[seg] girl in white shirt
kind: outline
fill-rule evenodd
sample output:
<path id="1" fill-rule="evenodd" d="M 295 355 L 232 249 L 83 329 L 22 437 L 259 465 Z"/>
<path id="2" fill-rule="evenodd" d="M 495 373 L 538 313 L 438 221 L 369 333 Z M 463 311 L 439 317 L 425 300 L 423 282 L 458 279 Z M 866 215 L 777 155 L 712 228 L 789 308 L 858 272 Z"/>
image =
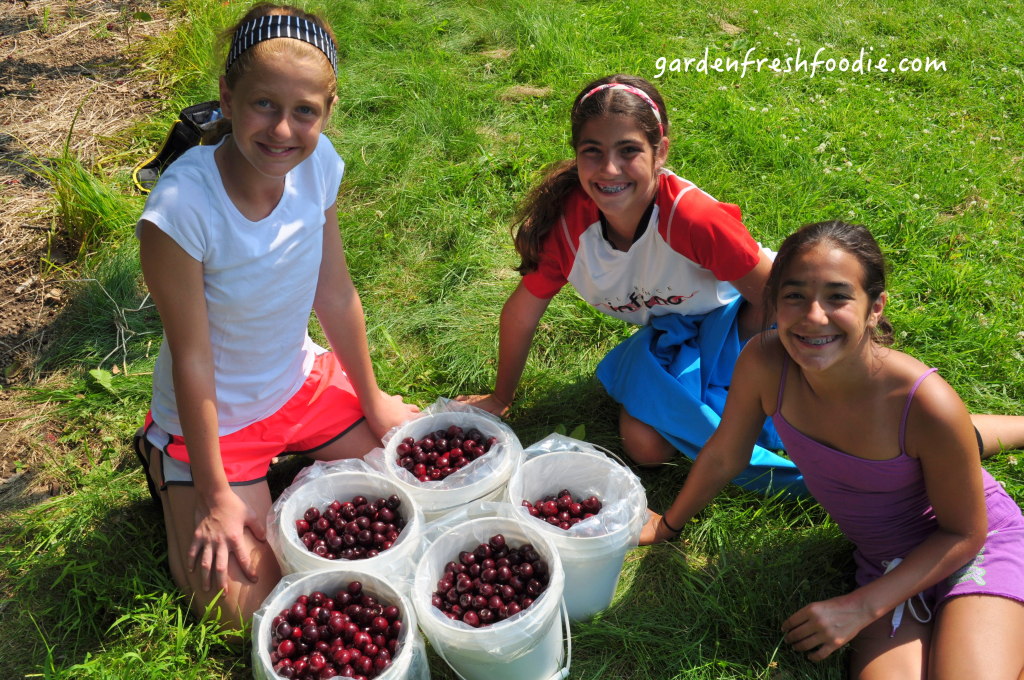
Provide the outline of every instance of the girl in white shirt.
<path id="1" fill-rule="evenodd" d="M 164 324 L 164 340 L 154 373 L 154 396 L 142 443 L 148 455 L 150 481 L 162 503 L 168 535 L 168 556 L 172 575 L 200 615 L 214 599 L 224 626 L 237 629 L 250 617 L 279 579 L 279 568 L 265 536 L 265 519 L 271 500 L 265 477 L 270 459 L 286 453 L 307 453 L 319 459 L 359 457 L 380 445 L 380 437 L 418 410 L 379 390 L 370 362 L 362 306 L 348 273 L 338 227 L 335 201 L 344 166 L 328 139 L 321 134 L 336 99 L 336 51 L 332 32 L 322 20 L 294 8 L 260 4 L 248 12 L 234 28 L 224 76 L 220 80 L 220 103 L 231 132 L 215 146 L 194 147 L 171 166 L 151 194 L 137 229 L 144 276 Z M 325 352 L 311 341 L 306 325 L 313 309 L 334 352 Z"/>

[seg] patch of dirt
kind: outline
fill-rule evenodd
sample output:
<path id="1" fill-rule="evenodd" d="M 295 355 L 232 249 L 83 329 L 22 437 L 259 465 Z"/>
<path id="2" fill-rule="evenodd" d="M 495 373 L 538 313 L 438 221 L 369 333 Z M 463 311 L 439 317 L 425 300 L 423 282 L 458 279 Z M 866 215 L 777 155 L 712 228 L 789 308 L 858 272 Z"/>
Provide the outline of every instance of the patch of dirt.
<path id="1" fill-rule="evenodd" d="M 66 148 L 87 166 L 102 164 L 104 172 L 118 170 L 142 159 L 111 156 L 112 150 L 125 148 L 117 136 L 139 120 L 159 109 L 159 94 L 148 71 L 137 69 L 133 58 L 146 37 L 167 31 L 171 26 L 158 0 L 41 0 L 0 0 L 0 489 L 22 482 L 22 469 L 31 468 L 36 449 L 45 444 L 45 434 L 24 427 L 25 406 L 12 396 L 10 388 L 33 378 L 35 361 L 48 344 L 52 323 L 67 300 L 59 268 L 75 259 L 74 245 L 62 243 L 52 208 L 50 186 L 31 169 L 39 162 L 60 155 Z"/>
<path id="2" fill-rule="evenodd" d="M 539 87 L 524 85 L 518 85 L 507 88 L 497 95 L 501 101 L 521 101 L 533 98 L 541 98 L 549 96 L 553 90 L 549 87 Z"/>

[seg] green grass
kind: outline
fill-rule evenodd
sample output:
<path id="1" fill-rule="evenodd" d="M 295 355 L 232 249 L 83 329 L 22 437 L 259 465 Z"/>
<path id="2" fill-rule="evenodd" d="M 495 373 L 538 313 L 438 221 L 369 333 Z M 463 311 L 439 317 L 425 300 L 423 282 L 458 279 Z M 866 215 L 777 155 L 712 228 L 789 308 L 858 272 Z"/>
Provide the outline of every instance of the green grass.
<path id="1" fill-rule="evenodd" d="M 1024 414 L 1024 308 L 1021 45 L 1024 10 L 1010 3 L 902 1 L 841 6 L 819 0 L 732 3 L 590 2 L 377 0 L 308 4 L 326 11 L 340 40 L 339 102 L 328 131 L 348 165 L 338 209 L 351 270 L 362 295 L 376 368 L 382 386 L 425 405 L 440 396 L 488 390 L 493 378 L 498 313 L 518 278 L 508 229 L 515 206 L 546 164 L 568 156 L 568 106 L 586 80 L 616 71 L 656 78 L 656 58 L 719 57 L 783 57 L 826 48 L 825 56 L 854 58 L 862 47 L 893 56 L 944 59 L 946 72 L 877 74 L 668 73 L 655 81 L 667 101 L 672 130 L 669 166 L 720 199 L 739 204 L 754 236 L 771 247 L 802 223 L 837 217 L 868 224 L 892 260 L 889 306 L 900 348 L 939 368 L 973 411 Z M 0 621 L 5 629 L 0 656 L 9 677 L 83 678 L 248 677 L 248 652 L 228 649 L 212 623 L 191 621 L 164 568 L 162 528 L 128 448 L 128 438 L 144 412 L 159 326 L 141 291 L 131 224 L 140 210 L 123 169 L 112 177 L 88 170 L 74 159 L 61 159 L 53 177 L 63 228 L 86 245 L 78 261 L 76 299 L 62 314 L 60 339 L 39 366 L 59 376 L 24 392 L 31 424 L 48 423 L 36 476 L 60 483 L 61 495 L 0 516 Z M 817 506 L 764 499 L 730 488 L 705 510 L 679 543 L 630 552 L 613 606 L 590 622 L 573 626 L 573 678 L 841 678 L 844 654 L 813 665 L 782 645 L 779 624 L 802 604 L 848 591 L 852 566 L 847 542 Z M 616 408 L 592 378 L 596 361 L 632 330 L 595 312 L 568 291 L 557 297 L 543 319 L 510 422 L 525 444 L 561 426 L 585 425 L 588 439 L 617 451 Z M 129 136 L 158 144 L 177 109 L 216 96 L 211 34 L 243 11 L 241 6 L 178 0 L 171 9 L 190 19 L 146 49 L 146 59 L 168 92 L 167 111 Z M 642 474 L 653 509 L 664 509 L 682 482 L 687 464 Z M 1024 478 L 1013 454 L 985 464 L 1019 502 L 1024 501 Z M 517 84 L 550 89 L 547 94 L 509 99 L 506 91 Z M 454 677 L 433 657 L 434 678 Z"/>

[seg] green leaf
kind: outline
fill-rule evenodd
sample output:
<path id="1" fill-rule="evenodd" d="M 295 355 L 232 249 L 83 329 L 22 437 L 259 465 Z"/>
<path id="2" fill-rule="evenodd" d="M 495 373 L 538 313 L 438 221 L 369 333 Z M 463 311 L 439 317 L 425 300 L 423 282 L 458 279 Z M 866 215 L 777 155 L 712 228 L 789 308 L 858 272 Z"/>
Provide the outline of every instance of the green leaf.
<path id="1" fill-rule="evenodd" d="M 572 431 L 569 435 L 569 437 L 580 440 L 585 440 L 586 436 L 586 431 L 585 424 L 581 423 L 575 428 Z"/>
<path id="2" fill-rule="evenodd" d="M 133 14 L 133 18 L 138 21 L 143 22 L 148 22 L 153 20 L 153 17 L 149 13 L 142 11 L 138 11 Z"/>
<path id="3" fill-rule="evenodd" d="M 102 369 L 93 369 L 89 371 L 89 375 L 93 382 L 112 395 L 117 396 L 117 392 L 112 384 L 112 375 L 109 371 Z"/>

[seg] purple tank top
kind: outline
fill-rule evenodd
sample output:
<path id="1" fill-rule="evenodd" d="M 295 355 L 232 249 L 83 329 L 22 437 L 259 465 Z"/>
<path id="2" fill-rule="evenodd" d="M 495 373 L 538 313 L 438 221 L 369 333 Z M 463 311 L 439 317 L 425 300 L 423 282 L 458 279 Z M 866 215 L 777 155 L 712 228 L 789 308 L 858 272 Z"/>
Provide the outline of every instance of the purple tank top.
<path id="1" fill-rule="evenodd" d="M 790 425 L 781 414 L 782 399 L 790 361 L 785 357 L 780 382 L 777 408 L 772 419 L 789 455 L 803 474 L 808 490 L 826 510 L 849 540 L 856 546 L 855 556 L 858 585 L 864 585 L 884 573 L 883 562 L 904 557 L 937 528 L 935 514 L 928 498 L 919 460 L 906 454 L 904 444 L 906 420 L 913 397 L 923 380 L 938 369 L 931 368 L 917 379 L 908 394 L 899 428 L 899 456 L 886 460 L 871 460 L 853 456 L 815 441 Z M 1002 488 L 987 471 L 982 470 L 985 494 L 989 502 L 993 493 L 1002 493 Z"/>

